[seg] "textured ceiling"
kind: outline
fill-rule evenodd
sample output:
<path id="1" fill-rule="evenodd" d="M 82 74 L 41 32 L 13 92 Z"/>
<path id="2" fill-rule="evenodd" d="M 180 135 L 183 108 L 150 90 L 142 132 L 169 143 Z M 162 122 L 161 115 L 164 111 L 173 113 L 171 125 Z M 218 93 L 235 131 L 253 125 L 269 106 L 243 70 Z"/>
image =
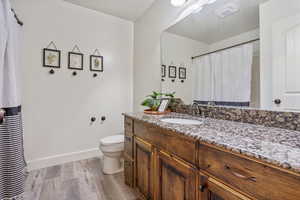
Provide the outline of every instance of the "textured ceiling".
<path id="1" fill-rule="evenodd" d="M 216 3 L 206 6 L 203 10 L 196 14 L 192 14 L 178 23 L 168 29 L 167 32 L 173 33 L 179 35 L 210 44 L 226 39 L 251 30 L 259 28 L 259 4 L 264 2 L 267 0 L 238 0 L 240 1 L 232 0 L 217 0 Z M 240 6 L 240 10 L 236 13 L 227 17 L 222 19 L 215 14 L 215 11 L 223 5 L 233 1 L 237 2 Z"/>
<path id="2" fill-rule="evenodd" d="M 156 0 L 65 0 L 65 1 L 84 7 L 98 11 L 115 16 L 122 18 L 127 20 L 134 21 L 144 14 L 143 13 L 152 5 L 152 3 Z"/>

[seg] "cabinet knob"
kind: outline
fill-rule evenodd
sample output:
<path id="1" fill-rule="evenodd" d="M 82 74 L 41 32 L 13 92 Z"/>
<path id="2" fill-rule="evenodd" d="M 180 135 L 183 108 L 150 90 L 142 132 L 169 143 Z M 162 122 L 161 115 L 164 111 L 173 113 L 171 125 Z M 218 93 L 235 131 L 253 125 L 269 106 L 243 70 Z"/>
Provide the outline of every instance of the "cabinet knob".
<path id="1" fill-rule="evenodd" d="M 281 104 L 282 100 L 281 102 L 281 99 L 276 99 L 275 98 L 274 103 L 277 105 Z"/>
<path id="2" fill-rule="evenodd" d="M 207 186 L 205 185 L 200 185 L 199 188 L 200 191 L 203 192 L 204 192 L 204 191 Z"/>

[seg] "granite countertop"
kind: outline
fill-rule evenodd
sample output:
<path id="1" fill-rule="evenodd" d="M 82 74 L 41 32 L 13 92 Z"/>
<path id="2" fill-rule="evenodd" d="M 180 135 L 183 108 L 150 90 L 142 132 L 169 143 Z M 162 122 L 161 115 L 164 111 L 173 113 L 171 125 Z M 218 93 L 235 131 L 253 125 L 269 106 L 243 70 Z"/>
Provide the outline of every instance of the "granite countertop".
<path id="1" fill-rule="evenodd" d="M 143 113 L 127 113 L 123 114 L 134 119 L 154 124 L 162 128 L 168 129 L 197 139 L 204 142 L 228 149 L 235 152 L 252 157 L 260 159 L 268 163 L 274 164 L 280 167 L 300 173 L 300 132 L 283 129 L 266 127 L 259 125 L 255 125 L 244 123 L 208 118 L 200 118 L 189 115 L 176 113 L 172 113 L 165 115 L 158 116 L 152 115 L 147 115 Z M 199 125 L 189 125 L 173 124 L 160 121 L 161 118 L 179 118 L 203 120 L 203 124 Z"/>

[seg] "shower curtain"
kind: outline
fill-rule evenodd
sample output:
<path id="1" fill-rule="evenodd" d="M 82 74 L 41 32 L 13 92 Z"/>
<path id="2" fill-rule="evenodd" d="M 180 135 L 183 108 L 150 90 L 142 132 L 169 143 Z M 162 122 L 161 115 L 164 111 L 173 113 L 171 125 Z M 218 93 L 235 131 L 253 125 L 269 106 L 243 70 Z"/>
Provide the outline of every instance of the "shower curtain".
<path id="1" fill-rule="evenodd" d="M 194 65 L 196 73 L 194 84 L 194 101 L 200 103 L 213 102 L 217 105 L 242 106 L 250 106 L 251 90 L 251 73 L 253 57 L 253 44 L 250 43 L 215 53 L 201 57 L 200 57 L 194 61 Z"/>
<path id="2" fill-rule="evenodd" d="M 20 28 L 12 12 L 9 0 L 1 0 L 0 3 L 0 109 L 1 109 L 0 113 L 4 113 L 4 119 L 0 118 L 0 200 L 16 200 L 23 199 L 25 176 L 25 163 L 23 147 L 23 134 L 21 112 L 21 108 L 19 82 L 19 65 L 20 67 L 19 59 L 20 40 L 19 38 Z"/>

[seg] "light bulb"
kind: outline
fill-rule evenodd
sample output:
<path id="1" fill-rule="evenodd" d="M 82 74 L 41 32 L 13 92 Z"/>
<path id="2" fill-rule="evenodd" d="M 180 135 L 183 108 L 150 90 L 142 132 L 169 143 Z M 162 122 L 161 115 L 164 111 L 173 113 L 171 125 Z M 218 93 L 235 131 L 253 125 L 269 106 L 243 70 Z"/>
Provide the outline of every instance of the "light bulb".
<path id="1" fill-rule="evenodd" d="M 216 2 L 216 0 L 208 0 L 207 4 L 212 4 Z"/>
<path id="2" fill-rule="evenodd" d="M 185 0 L 171 0 L 171 4 L 175 7 L 179 7 L 183 5 L 185 5 L 183 4 L 187 1 Z"/>

